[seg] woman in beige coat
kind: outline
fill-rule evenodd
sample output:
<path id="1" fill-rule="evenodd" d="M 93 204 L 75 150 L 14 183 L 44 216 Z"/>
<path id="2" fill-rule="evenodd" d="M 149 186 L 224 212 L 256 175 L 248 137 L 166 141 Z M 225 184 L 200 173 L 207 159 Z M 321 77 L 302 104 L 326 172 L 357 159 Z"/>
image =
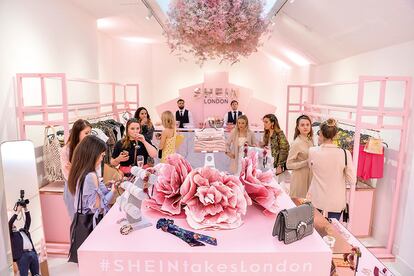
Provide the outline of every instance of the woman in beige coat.
<path id="1" fill-rule="evenodd" d="M 334 145 L 332 140 L 335 136 L 337 132 L 336 120 L 329 119 L 322 123 L 318 132 L 318 139 L 319 147 L 313 147 L 309 149 L 309 156 L 308 161 L 313 175 L 307 198 L 311 200 L 313 204 L 320 212 L 327 213 L 328 218 L 335 218 L 339 220 L 342 212 L 346 206 L 346 183 L 353 184 L 356 182 L 356 176 L 351 154 L 348 150 L 344 150 Z"/>
<path id="2" fill-rule="evenodd" d="M 238 172 L 238 165 L 240 148 L 246 143 L 250 146 L 256 146 L 257 142 L 254 134 L 249 128 L 248 119 L 246 115 L 240 115 L 237 120 L 237 125 L 231 132 L 227 140 L 226 145 L 226 154 L 231 158 L 230 167 L 230 172 L 234 174 Z"/>
<path id="3" fill-rule="evenodd" d="M 302 115 L 297 118 L 294 137 L 294 141 L 291 145 L 288 156 L 287 161 L 287 168 L 292 171 L 292 175 L 291 179 L 289 196 L 294 197 L 305 198 L 309 188 L 311 181 L 312 176 L 308 164 L 308 156 L 309 148 L 313 146 L 313 135 L 311 123 L 311 119 L 306 115 Z"/>

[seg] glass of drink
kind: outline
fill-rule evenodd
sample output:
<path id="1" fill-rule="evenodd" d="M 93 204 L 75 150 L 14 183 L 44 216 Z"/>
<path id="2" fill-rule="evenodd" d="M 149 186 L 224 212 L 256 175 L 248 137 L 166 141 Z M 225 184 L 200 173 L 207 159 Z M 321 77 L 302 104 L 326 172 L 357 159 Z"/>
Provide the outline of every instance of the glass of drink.
<path id="1" fill-rule="evenodd" d="M 141 168 L 144 166 L 144 156 L 140 155 L 138 155 L 137 158 L 137 166 Z"/>

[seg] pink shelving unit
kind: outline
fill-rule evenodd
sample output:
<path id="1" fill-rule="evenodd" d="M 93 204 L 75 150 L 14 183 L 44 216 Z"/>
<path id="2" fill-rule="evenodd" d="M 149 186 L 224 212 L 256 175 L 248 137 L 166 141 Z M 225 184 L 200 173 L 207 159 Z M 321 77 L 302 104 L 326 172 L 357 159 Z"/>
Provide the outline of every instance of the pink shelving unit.
<path id="1" fill-rule="evenodd" d="M 412 78 L 401 76 L 360 76 L 358 81 L 348 82 L 340 82 L 324 83 L 301 85 L 288 85 L 287 92 L 286 125 L 286 132 L 288 135 L 289 121 L 289 115 L 293 113 L 306 114 L 314 118 L 324 118 L 333 117 L 344 123 L 352 124 L 355 128 L 355 135 L 353 151 L 353 158 L 354 164 L 358 164 L 360 137 L 361 132 L 367 129 L 371 129 L 379 131 L 384 130 L 394 130 L 399 133 L 399 138 L 397 166 L 397 172 L 395 182 L 394 193 L 389 196 L 392 201 L 392 206 L 391 219 L 388 225 L 389 229 L 388 241 L 385 247 L 375 247 L 369 249 L 379 258 L 394 258 L 392 252 L 392 248 L 395 238 L 398 204 L 400 197 L 403 171 L 404 165 L 410 109 L 410 101 L 412 90 Z M 357 96 L 357 105 L 320 104 L 320 96 L 331 89 L 345 89 L 347 95 Z M 402 86 L 403 96 L 403 102 L 401 107 L 395 108 L 386 107 L 385 103 L 386 95 L 392 95 L 393 91 L 387 88 L 392 83 L 398 83 Z M 358 211 L 355 207 L 357 203 L 355 199 L 356 185 L 351 185 L 349 196 L 350 214 L 350 220 L 348 224 L 348 229 L 353 230 L 355 221 L 354 216 Z M 364 104 L 364 96 L 367 93 L 375 93 L 379 93 L 378 102 L 375 106 Z M 387 124 L 383 117 L 392 118 L 398 118 L 399 123 L 391 124 Z M 368 123 L 362 119 L 369 116 L 374 123 Z M 372 84 L 376 85 L 369 88 L 366 86 Z M 292 93 L 299 93 L 295 95 Z"/>
<path id="2" fill-rule="evenodd" d="M 20 73 L 16 75 L 17 93 L 17 111 L 19 126 L 19 136 L 22 140 L 27 139 L 26 131 L 26 127 L 32 125 L 54 125 L 63 126 L 65 137 L 69 137 L 69 124 L 79 117 L 86 119 L 90 118 L 94 118 L 108 114 L 118 121 L 121 113 L 135 111 L 138 106 L 139 100 L 139 84 L 124 84 L 113 82 L 105 82 L 96 80 L 76 78 L 67 78 L 64 73 Z M 73 82 L 81 84 L 91 84 L 101 86 L 111 86 L 112 102 L 103 104 L 99 102 L 87 103 L 68 103 L 68 82 Z M 41 105 L 37 106 L 29 106 L 25 105 L 25 97 L 29 97 L 34 93 L 25 87 L 23 83 L 25 79 L 31 79 L 37 81 L 41 92 Z M 52 105 L 48 103 L 46 85 L 47 79 L 53 79 L 60 82 L 61 104 L 57 105 Z M 49 114 L 61 114 L 61 119 L 53 120 L 49 119 Z M 33 120 L 26 119 L 27 115 L 41 115 L 41 119 Z M 75 113 L 79 111 L 86 111 L 82 116 L 74 116 L 70 119 L 70 113 Z M 128 101 L 127 94 L 132 93 L 136 97 L 136 101 Z M 104 112 L 102 110 L 103 107 L 112 107 L 113 110 Z M 123 101 L 116 100 L 118 95 L 123 93 Z"/>
<path id="3" fill-rule="evenodd" d="M 64 73 L 32 73 L 28 74 L 16 74 L 17 87 L 17 108 L 19 131 L 19 136 L 22 141 L 27 139 L 26 126 L 43 126 L 50 125 L 63 126 L 66 140 L 69 136 L 69 127 L 76 119 L 81 118 L 85 119 L 98 118 L 103 116 L 112 118 L 118 121 L 120 120 L 120 115 L 124 112 L 130 112 L 132 115 L 138 107 L 139 101 L 139 84 L 123 84 L 112 82 L 104 82 L 96 80 L 84 79 L 68 79 Z M 54 255 L 67 255 L 69 248 L 69 232 L 71 221 L 67 213 L 62 196 L 63 194 L 63 182 L 52 182 L 40 189 L 40 196 L 42 212 L 42 217 L 45 227 L 45 236 L 47 252 Z M 110 87 L 104 91 L 110 93 L 112 101 L 104 104 L 100 102 L 86 103 L 69 103 L 68 98 L 68 82 L 73 82 L 82 86 L 92 85 Z M 30 97 L 40 97 L 34 93 L 40 90 L 41 97 L 41 105 L 35 106 L 25 104 Z M 58 81 L 59 91 L 47 91 L 47 81 L 51 79 Z M 61 93 L 60 97 L 53 97 L 61 99 L 61 104 L 55 104 L 53 105 L 48 102 L 48 96 L 52 93 Z M 31 79 L 30 85 L 25 85 L 24 80 Z M 128 101 L 128 95 L 130 100 L 136 98 L 136 101 Z M 50 119 L 58 116 L 60 119 Z M 95 90 L 90 93 L 99 93 Z M 117 100 L 117 98 L 122 98 L 123 95 L 123 100 Z M 32 119 L 34 115 L 40 115 Z"/>

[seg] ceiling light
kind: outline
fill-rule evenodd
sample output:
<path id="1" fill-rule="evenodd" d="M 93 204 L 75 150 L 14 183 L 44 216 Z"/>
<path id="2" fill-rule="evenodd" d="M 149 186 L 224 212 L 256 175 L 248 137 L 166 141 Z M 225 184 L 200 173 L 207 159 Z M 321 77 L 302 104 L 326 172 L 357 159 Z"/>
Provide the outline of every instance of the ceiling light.
<path id="1" fill-rule="evenodd" d="M 294 63 L 300 66 L 306 66 L 311 64 L 311 63 L 308 59 L 297 53 L 291 50 L 285 49 L 284 51 L 283 49 L 283 54 L 290 60 Z"/>
<path id="2" fill-rule="evenodd" d="M 157 42 L 153 39 L 142 37 L 122 37 L 121 39 L 132 42 L 136 43 L 140 43 L 147 44 L 153 43 Z"/>
<path id="3" fill-rule="evenodd" d="M 112 20 L 108 18 L 101 18 L 96 20 L 97 24 L 97 28 L 100 29 L 108 29 L 114 26 L 115 25 L 113 21 L 114 20 Z"/>

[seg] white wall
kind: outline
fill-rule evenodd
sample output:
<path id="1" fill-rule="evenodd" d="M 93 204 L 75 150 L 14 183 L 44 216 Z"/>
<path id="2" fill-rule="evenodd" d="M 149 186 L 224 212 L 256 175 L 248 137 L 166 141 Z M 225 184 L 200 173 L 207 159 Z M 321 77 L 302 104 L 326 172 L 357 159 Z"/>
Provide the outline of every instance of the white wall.
<path id="1" fill-rule="evenodd" d="M 315 67 L 311 72 L 311 78 L 312 82 L 322 82 L 356 80 L 361 75 L 375 75 L 414 76 L 414 41 L 369 52 L 332 63 Z M 414 275 L 414 255 L 412 254 L 414 246 L 414 240 L 411 229 L 414 228 L 412 200 L 414 197 L 414 156 L 413 154 L 414 146 L 411 141 L 414 141 L 414 117 L 411 113 L 408 141 L 408 147 L 406 157 L 406 168 L 405 166 L 398 216 L 396 238 L 393 251 L 397 256 L 398 265 L 400 266 L 401 275 Z M 394 190 L 392 186 L 393 180 L 383 182 L 378 184 L 376 192 L 376 209 L 378 209 L 375 219 L 374 226 L 374 231 L 380 240 L 389 223 L 389 210 L 380 209 L 389 204 Z M 388 142 L 392 148 L 388 150 L 392 153 L 392 149 L 398 144 L 398 135 L 393 136 L 385 134 L 381 137 Z M 391 97 L 386 99 L 386 103 L 391 106 L 396 104 L 402 100 L 394 93 Z M 349 103 L 354 99 L 347 99 L 347 95 L 343 94 L 340 100 L 343 104 Z M 378 97 L 372 96 L 372 98 L 367 97 L 367 102 L 371 101 L 375 102 Z M 414 98 L 412 94 L 412 99 L 411 106 L 414 107 Z M 332 93 L 331 98 L 335 95 L 338 99 L 338 93 Z"/>
<path id="2" fill-rule="evenodd" d="M 0 141 L 8 140 L 17 138 L 17 129 L 15 117 L 15 106 L 14 77 L 16 73 L 47 72 L 60 73 L 66 73 L 68 77 L 98 78 L 97 37 L 96 20 L 72 5 L 70 1 L 54 0 L 28 0 L 24 1 L 4 0 L 0 2 L 0 35 L 1 39 L 0 50 L 1 69 L 0 74 L 0 117 L 2 121 Z M 69 102 L 79 101 L 83 102 L 100 100 L 98 94 L 90 88 L 82 88 L 69 83 L 70 94 Z M 25 98 L 28 104 L 39 103 L 39 94 L 36 90 L 31 92 L 33 96 L 28 94 Z M 48 96 L 51 103 L 57 102 L 59 98 L 55 93 L 49 93 Z M 55 88 L 55 84 L 51 84 L 51 89 Z"/>
<path id="3" fill-rule="evenodd" d="M 99 76 L 100 80 L 111 81 L 115 81 L 121 83 L 138 83 L 140 87 L 140 105 L 147 106 L 152 106 L 152 99 L 154 96 L 152 93 L 152 84 L 151 80 L 152 66 L 151 60 L 152 54 L 151 44 L 139 43 L 121 39 L 114 39 L 100 32 L 99 37 Z M 109 89 L 101 89 L 100 94 L 102 102 L 111 102 L 111 94 Z M 135 100 L 132 90 L 129 90 L 127 97 L 131 100 Z M 123 99 L 122 92 L 120 95 L 119 101 Z"/>

